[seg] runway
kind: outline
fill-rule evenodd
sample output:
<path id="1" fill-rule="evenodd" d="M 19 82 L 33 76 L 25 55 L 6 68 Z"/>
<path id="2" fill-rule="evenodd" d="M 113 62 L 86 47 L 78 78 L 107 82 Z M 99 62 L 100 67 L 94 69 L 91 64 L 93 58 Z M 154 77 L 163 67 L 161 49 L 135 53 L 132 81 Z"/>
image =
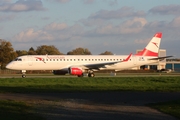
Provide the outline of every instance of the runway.
<path id="1" fill-rule="evenodd" d="M 97 73 L 95 74 L 96 76 L 94 77 L 155 77 L 170 76 L 180 76 L 180 72 L 174 72 L 170 73 L 118 73 L 115 75 L 111 73 Z M 76 77 L 78 76 L 66 75 L 62 75 L 46 74 L 26 74 L 26 78 L 54 78 L 69 77 Z M 21 74 L 2 74 L 1 73 L 0 78 L 22 78 Z M 84 75 L 84 77 L 87 77 L 87 75 Z"/>

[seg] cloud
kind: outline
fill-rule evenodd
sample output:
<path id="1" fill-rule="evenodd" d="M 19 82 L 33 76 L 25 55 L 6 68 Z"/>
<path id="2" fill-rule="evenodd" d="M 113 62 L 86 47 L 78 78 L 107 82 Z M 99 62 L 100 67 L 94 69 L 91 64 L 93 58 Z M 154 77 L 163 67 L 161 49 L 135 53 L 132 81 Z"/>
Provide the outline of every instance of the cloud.
<path id="1" fill-rule="evenodd" d="M 0 18 L 0 22 L 5 21 L 12 20 L 17 16 L 13 15 L 1 15 Z"/>
<path id="2" fill-rule="evenodd" d="M 35 30 L 32 28 L 25 30 L 19 33 L 12 38 L 16 41 L 23 42 L 44 41 L 42 42 L 52 41 L 56 41 L 73 40 L 77 40 L 81 37 L 79 36 L 83 36 L 83 28 L 79 25 L 78 24 L 68 27 L 68 25 L 64 23 L 53 23 L 46 25 L 43 29 L 39 30 Z"/>
<path id="3" fill-rule="evenodd" d="M 53 1 L 62 3 L 66 3 L 72 0 L 45 0 L 48 1 Z"/>
<path id="4" fill-rule="evenodd" d="M 141 31 L 146 24 L 147 24 L 147 20 L 144 18 L 132 18 L 134 19 L 127 20 L 122 23 L 118 24 L 120 25 L 113 26 L 112 24 L 108 24 L 108 25 L 96 28 L 96 32 L 97 34 L 112 35 L 117 34 L 115 35 L 126 34 L 137 33 L 141 32 Z"/>
<path id="5" fill-rule="evenodd" d="M 13 0 L 0 0 L 1 5 L 3 3 L 9 3 Z"/>
<path id="6" fill-rule="evenodd" d="M 128 20 L 122 23 L 120 27 L 120 31 L 122 34 L 137 33 L 141 32 L 146 24 L 147 24 L 147 20 L 144 18 L 139 18 L 135 17 L 135 18 Z"/>
<path id="7" fill-rule="evenodd" d="M 158 6 L 154 7 L 148 11 L 151 12 L 149 13 L 164 15 L 180 15 L 180 5 L 161 5 L 163 6 Z"/>
<path id="8" fill-rule="evenodd" d="M 180 16 L 175 18 L 170 22 L 170 26 L 175 27 L 173 28 L 178 28 L 179 30 L 180 24 Z"/>
<path id="9" fill-rule="evenodd" d="M 105 10 L 101 10 L 91 15 L 89 18 L 96 19 L 119 19 L 131 17 L 140 17 L 145 16 L 145 15 L 144 11 L 133 11 L 135 10 L 131 7 L 123 7 L 117 10 L 109 10 L 111 11 Z"/>
<path id="10" fill-rule="evenodd" d="M 83 0 L 84 4 L 91 4 L 95 2 L 95 0 Z"/>
<path id="11" fill-rule="evenodd" d="M 48 40 L 53 40 L 53 37 L 51 35 L 44 31 L 40 30 L 36 31 L 32 28 L 28 29 L 24 31 L 21 32 L 14 37 L 15 40 L 21 42 L 27 42 L 32 41 L 30 42 L 36 41 L 41 41 L 46 40 L 50 41 Z"/>
<path id="12" fill-rule="evenodd" d="M 45 25 L 45 30 L 54 31 L 56 31 L 59 30 L 57 31 L 65 29 L 69 26 L 65 23 L 59 23 L 61 24 L 57 23 L 52 23 L 50 24 L 46 26 Z"/>
<path id="13" fill-rule="evenodd" d="M 118 1 L 116 0 L 112 1 L 110 1 L 109 4 L 111 6 L 117 5 L 118 3 Z"/>
<path id="14" fill-rule="evenodd" d="M 41 0 L 19 0 L 15 3 L 8 3 L 0 4 L 0 12 L 16 12 L 31 11 L 40 11 L 45 10 L 45 9 L 42 4 Z"/>

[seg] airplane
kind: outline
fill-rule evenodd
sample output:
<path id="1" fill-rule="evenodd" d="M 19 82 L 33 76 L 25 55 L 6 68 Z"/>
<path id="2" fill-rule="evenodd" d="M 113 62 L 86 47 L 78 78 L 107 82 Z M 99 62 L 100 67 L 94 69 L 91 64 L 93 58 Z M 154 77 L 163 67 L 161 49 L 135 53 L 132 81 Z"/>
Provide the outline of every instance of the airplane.
<path id="1" fill-rule="evenodd" d="M 94 71 L 105 70 L 109 70 L 120 71 L 126 69 L 149 64 L 159 62 L 157 61 L 173 56 L 170 56 L 158 57 L 158 55 L 162 34 L 161 32 L 157 32 L 150 41 L 147 45 L 142 51 L 138 53 L 133 55 L 132 53 L 128 55 L 27 55 L 18 57 L 14 60 L 7 64 L 6 68 L 8 69 L 17 70 L 21 70 L 22 72 L 22 77 L 25 78 L 26 76 L 26 70 L 52 70 L 55 75 L 64 75 L 68 73 L 71 75 L 75 75 L 79 77 L 83 77 L 85 72 L 86 74 L 87 72 L 88 77 L 93 77 L 95 76 Z"/>

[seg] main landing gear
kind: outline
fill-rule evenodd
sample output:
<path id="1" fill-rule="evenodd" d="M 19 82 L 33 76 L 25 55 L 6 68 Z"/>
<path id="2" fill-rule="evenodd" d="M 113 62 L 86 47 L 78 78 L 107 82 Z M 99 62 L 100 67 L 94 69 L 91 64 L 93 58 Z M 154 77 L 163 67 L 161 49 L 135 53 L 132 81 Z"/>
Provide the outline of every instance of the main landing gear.
<path id="1" fill-rule="evenodd" d="M 26 78 L 26 70 L 22 70 L 22 78 Z"/>
<path id="2" fill-rule="evenodd" d="M 95 75 L 93 71 L 91 69 L 88 73 L 88 77 L 95 77 Z"/>
<path id="3" fill-rule="evenodd" d="M 95 77 L 95 73 L 94 75 L 93 71 L 88 71 L 87 76 L 90 77 Z M 83 72 L 81 75 L 76 75 L 79 77 L 83 77 L 84 76 Z"/>

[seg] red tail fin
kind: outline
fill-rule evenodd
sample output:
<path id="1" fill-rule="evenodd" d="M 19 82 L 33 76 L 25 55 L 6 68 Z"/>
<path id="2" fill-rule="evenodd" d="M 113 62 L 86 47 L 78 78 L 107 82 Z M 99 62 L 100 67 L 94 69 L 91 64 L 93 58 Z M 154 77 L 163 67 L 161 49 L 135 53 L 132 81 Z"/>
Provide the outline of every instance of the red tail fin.
<path id="1" fill-rule="evenodd" d="M 148 44 L 143 50 L 143 51 L 140 52 L 134 55 L 138 56 L 149 56 L 158 57 L 158 54 L 161 40 L 162 36 L 162 33 L 159 32 L 158 34 L 157 32 Z"/>

